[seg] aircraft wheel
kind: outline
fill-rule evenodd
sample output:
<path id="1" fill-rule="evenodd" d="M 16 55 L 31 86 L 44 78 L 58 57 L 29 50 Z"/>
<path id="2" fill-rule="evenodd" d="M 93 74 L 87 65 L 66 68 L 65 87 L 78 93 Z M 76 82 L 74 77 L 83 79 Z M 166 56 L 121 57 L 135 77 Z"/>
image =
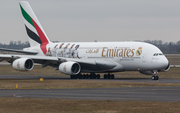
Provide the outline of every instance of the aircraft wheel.
<path id="1" fill-rule="evenodd" d="M 78 74 L 80 75 L 77 75 L 79 79 L 82 79 L 82 74 Z"/>
<path id="2" fill-rule="evenodd" d="M 159 77 L 157 76 L 152 76 L 151 79 L 154 80 L 159 80 Z"/>
<path id="3" fill-rule="evenodd" d="M 108 79 L 111 79 L 111 75 L 109 73 L 108 75 Z"/>
<path id="4" fill-rule="evenodd" d="M 86 79 L 87 79 L 87 77 L 84 73 L 83 75 L 83 78 Z"/>
<path id="5" fill-rule="evenodd" d="M 78 77 L 78 75 L 72 75 L 73 77 L 73 79 L 77 79 Z"/>
<path id="6" fill-rule="evenodd" d="M 96 76 L 97 79 L 100 79 L 100 75 L 98 73 Z"/>
<path id="7" fill-rule="evenodd" d="M 72 79 L 77 79 L 77 75 L 72 75 Z"/>
<path id="8" fill-rule="evenodd" d="M 91 75 L 94 76 L 91 78 L 96 79 L 96 74 Z"/>
<path id="9" fill-rule="evenodd" d="M 73 79 L 74 79 L 73 75 L 70 75 L 70 78 Z"/>
<path id="10" fill-rule="evenodd" d="M 104 75 L 104 79 L 107 79 L 107 75 L 105 73 Z"/>
<path id="11" fill-rule="evenodd" d="M 86 79 L 90 79 L 89 78 L 88 74 L 84 75 L 86 76 Z"/>
<path id="12" fill-rule="evenodd" d="M 152 80 L 156 80 L 156 77 L 154 76 L 151 77 Z"/>
<path id="13" fill-rule="evenodd" d="M 84 73 L 82 76 L 82 79 L 86 79 L 86 75 Z"/>
<path id="14" fill-rule="evenodd" d="M 89 79 L 91 78 L 90 75 L 86 74 L 88 75 L 86 75 L 88 80 Z"/>
<path id="15" fill-rule="evenodd" d="M 154 80 L 155 80 L 155 76 L 152 76 L 151 79 Z"/>
<path id="16" fill-rule="evenodd" d="M 160 78 L 157 76 L 155 76 L 155 80 L 158 80 Z"/>
<path id="17" fill-rule="evenodd" d="M 114 79 L 114 74 L 110 75 L 110 78 L 113 79 Z"/>
<path id="18" fill-rule="evenodd" d="M 90 79 L 93 79 L 93 75 L 91 73 L 90 75 Z"/>

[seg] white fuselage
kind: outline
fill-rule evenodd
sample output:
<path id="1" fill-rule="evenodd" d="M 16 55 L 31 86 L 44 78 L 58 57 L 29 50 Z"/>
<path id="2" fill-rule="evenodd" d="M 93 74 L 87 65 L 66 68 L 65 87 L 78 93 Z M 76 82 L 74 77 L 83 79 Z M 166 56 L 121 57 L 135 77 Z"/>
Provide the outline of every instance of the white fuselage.
<path id="1" fill-rule="evenodd" d="M 169 63 L 167 59 L 160 50 L 160 49 L 155 46 L 154 45 L 142 42 L 70 42 L 72 43 L 67 42 L 69 43 L 64 43 L 64 44 L 60 49 L 59 46 L 63 43 L 52 43 L 47 45 L 47 51 L 49 47 L 51 51 L 52 50 L 53 50 L 55 45 L 57 45 L 57 51 L 59 48 L 62 52 L 61 57 L 60 55 L 59 57 L 57 52 L 57 57 L 73 58 L 80 59 L 84 59 L 103 61 L 109 61 L 115 63 L 117 66 L 112 69 L 108 70 L 100 71 L 103 72 L 126 71 L 143 71 L 160 70 L 164 69 L 168 66 L 168 62 Z M 83 70 L 81 71 L 88 72 L 92 70 L 85 69 L 87 70 Z M 56 56 L 55 53 L 53 53 L 53 56 Z M 72 45 L 74 44 L 74 45 L 71 49 L 71 45 Z M 66 47 L 67 44 L 70 44 L 70 45 Z M 93 72 L 98 72 L 97 70 Z M 41 51 L 41 55 L 43 54 Z"/>

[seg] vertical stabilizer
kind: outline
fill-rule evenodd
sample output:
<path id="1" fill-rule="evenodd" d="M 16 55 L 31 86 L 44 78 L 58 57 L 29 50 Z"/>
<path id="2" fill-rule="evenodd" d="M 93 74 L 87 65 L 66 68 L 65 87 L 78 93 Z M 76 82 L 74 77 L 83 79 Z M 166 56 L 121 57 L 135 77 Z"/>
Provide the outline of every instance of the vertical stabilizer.
<path id="1" fill-rule="evenodd" d="M 36 16 L 31 7 L 27 1 L 22 1 L 18 4 L 20 4 L 20 8 L 22 13 L 25 26 L 27 33 L 29 37 L 30 46 L 32 47 L 35 46 L 40 45 L 41 49 L 45 55 L 46 51 L 47 53 L 46 46 L 49 42 L 50 44 L 50 41 L 47 36 L 42 27 Z"/>

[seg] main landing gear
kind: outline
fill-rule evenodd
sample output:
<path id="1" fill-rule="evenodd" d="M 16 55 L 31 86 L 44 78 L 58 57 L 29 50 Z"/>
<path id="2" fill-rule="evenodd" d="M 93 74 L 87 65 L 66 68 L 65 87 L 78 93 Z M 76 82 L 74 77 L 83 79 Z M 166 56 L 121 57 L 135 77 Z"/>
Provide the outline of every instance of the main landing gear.
<path id="1" fill-rule="evenodd" d="M 153 80 L 158 80 L 160 78 L 156 75 L 158 75 L 158 71 L 153 71 L 153 76 L 150 78 Z"/>
<path id="2" fill-rule="evenodd" d="M 100 79 L 100 75 L 98 74 L 91 73 L 90 75 L 86 74 L 85 74 L 71 75 L 70 78 L 73 79 Z"/>
<path id="3" fill-rule="evenodd" d="M 90 75 L 86 74 L 85 74 L 71 75 L 70 78 L 73 79 L 100 79 L 100 74 L 91 73 Z M 104 74 L 104 79 L 114 79 L 114 74 L 109 74 L 111 73 L 107 74 Z"/>
<path id="4" fill-rule="evenodd" d="M 104 74 L 104 79 L 114 79 L 114 74 Z"/>

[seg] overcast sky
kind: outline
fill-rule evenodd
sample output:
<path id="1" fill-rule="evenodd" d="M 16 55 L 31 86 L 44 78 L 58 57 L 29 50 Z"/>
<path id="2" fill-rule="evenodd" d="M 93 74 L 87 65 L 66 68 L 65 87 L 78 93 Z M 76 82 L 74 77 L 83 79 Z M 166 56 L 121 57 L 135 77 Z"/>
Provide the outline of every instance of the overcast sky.
<path id="1" fill-rule="evenodd" d="M 50 40 L 55 41 L 79 41 L 83 42 L 92 41 L 116 41 L 151 40 L 163 40 L 163 42 L 176 42 L 180 40 L 180 0 L 28 0 L 31 6 Z M 12 41 L 16 41 L 20 40 L 23 42 L 28 40 L 19 6 L 19 0 L 0 0 L 0 31 L 1 43 L 9 43 L 12 39 Z"/>

